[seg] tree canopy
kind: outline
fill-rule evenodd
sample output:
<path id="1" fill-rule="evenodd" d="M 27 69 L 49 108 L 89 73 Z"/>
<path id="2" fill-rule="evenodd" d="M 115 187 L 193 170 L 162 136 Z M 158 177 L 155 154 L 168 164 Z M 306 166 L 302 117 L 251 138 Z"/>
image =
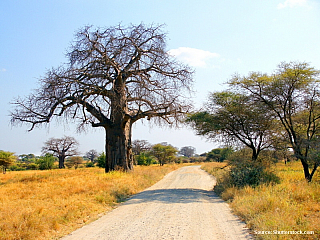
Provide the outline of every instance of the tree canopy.
<path id="1" fill-rule="evenodd" d="M 16 157 L 13 152 L 8 152 L 0 150 L 0 166 L 2 166 L 4 175 L 6 173 L 6 169 L 15 162 L 17 158 Z"/>
<path id="2" fill-rule="evenodd" d="M 270 138 L 272 137 L 273 123 L 273 117 L 270 113 L 270 111 L 266 111 L 263 105 L 253 102 L 249 96 L 229 91 L 211 93 L 205 106 L 204 111 L 200 111 L 193 114 L 187 118 L 187 122 L 193 126 L 197 133 L 197 134 L 206 136 L 210 139 L 216 139 L 228 145 L 233 144 L 239 144 L 249 147 L 252 151 L 252 159 L 256 160 L 260 152 L 271 145 Z"/>
<path id="3" fill-rule="evenodd" d="M 62 138 L 51 138 L 45 142 L 43 147 L 42 150 L 43 153 L 47 153 L 50 152 L 57 157 L 58 157 L 59 161 L 59 168 L 65 168 L 64 164 L 65 160 L 66 157 L 71 156 L 78 154 L 77 148 L 79 144 L 77 140 L 75 138 L 68 136 L 66 136 Z"/>
<path id="4" fill-rule="evenodd" d="M 276 72 L 270 75 L 258 73 L 252 73 L 245 77 L 235 76 L 230 80 L 229 85 L 233 87 L 237 91 L 250 96 L 255 99 L 255 103 L 262 103 L 266 106 L 268 111 L 272 112 L 276 117 L 282 127 L 281 133 L 289 146 L 291 147 L 295 155 L 301 162 L 303 167 L 306 180 L 310 181 L 320 163 L 318 159 L 310 156 L 310 151 L 315 152 L 319 144 L 320 124 L 320 104 L 319 71 L 312 67 L 306 63 L 299 63 L 291 62 L 289 63 L 281 63 Z"/>
<path id="5" fill-rule="evenodd" d="M 177 124 L 191 108 L 189 94 L 191 89 L 193 71 L 187 66 L 181 64 L 174 57 L 169 55 L 166 46 L 166 35 L 163 31 L 163 25 L 148 25 L 141 24 L 124 27 L 120 25 L 107 28 L 101 28 L 85 27 L 79 30 L 73 43 L 67 53 L 68 61 L 65 65 L 49 70 L 40 81 L 40 87 L 26 98 L 17 98 L 14 102 L 15 108 L 11 115 L 12 124 L 23 123 L 30 123 L 30 131 L 39 125 L 49 123 L 53 118 L 64 117 L 77 123 L 79 131 L 88 125 L 104 128 L 106 133 L 106 172 L 113 170 L 117 167 L 129 171 L 133 166 L 133 161 L 131 145 L 132 124 L 140 119 L 146 118 L 149 120 L 153 119 L 157 123 Z"/>

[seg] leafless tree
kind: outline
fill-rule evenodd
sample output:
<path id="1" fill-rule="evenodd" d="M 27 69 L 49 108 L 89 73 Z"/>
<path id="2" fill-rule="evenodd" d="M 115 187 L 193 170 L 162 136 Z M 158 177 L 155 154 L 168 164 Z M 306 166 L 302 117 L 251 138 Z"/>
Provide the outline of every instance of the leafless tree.
<path id="1" fill-rule="evenodd" d="M 132 150 L 134 155 L 139 155 L 141 152 L 148 151 L 150 150 L 152 146 L 151 145 L 147 140 L 135 140 L 133 141 L 132 142 Z"/>
<path id="2" fill-rule="evenodd" d="M 52 152 L 59 160 L 59 168 L 65 168 L 64 162 L 66 157 L 71 156 L 78 154 L 77 147 L 79 145 L 75 138 L 67 136 L 66 136 L 62 138 L 51 138 L 47 141 L 44 144 L 44 148 L 43 146 L 42 151 L 43 153 Z"/>
<path id="3" fill-rule="evenodd" d="M 132 129 L 132 124 L 140 119 L 146 118 L 154 120 L 158 124 L 162 123 L 175 124 L 181 120 L 185 113 L 190 110 L 191 104 L 189 100 L 193 73 L 188 66 L 184 66 L 167 53 L 166 46 L 166 35 L 162 30 L 162 26 L 140 24 L 127 27 L 119 26 L 102 29 L 94 29 L 90 27 L 85 27 L 76 34 L 76 39 L 67 54 L 69 62 L 63 66 L 50 70 L 40 81 L 40 88 L 25 99 L 17 98 L 14 103 L 16 107 L 11 114 L 12 123 L 31 123 L 31 131 L 35 126 L 48 123 L 55 117 L 64 116 L 77 122 L 80 131 L 85 126 L 89 124 L 93 127 L 101 127 L 105 129 L 106 137 L 106 172 L 119 168 L 129 170 L 133 168 L 133 161 L 131 141 Z"/>
<path id="4" fill-rule="evenodd" d="M 91 150 L 90 150 L 86 153 L 85 158 L 86 156 L 89 160 L 90 159 L 91 162 L 95 162 L 94 161 L 99 155 L 97 151 L 93 149 Z"/>
<path id="5" fill-rule="evenodd" d="M 191 146 L 184 146 L 186 147 L 182 147 L 179 152 L 179 154 L 183 155 L 184 156 L 189 158 L 193 156 L 195 154 L 196 148 Z"/>

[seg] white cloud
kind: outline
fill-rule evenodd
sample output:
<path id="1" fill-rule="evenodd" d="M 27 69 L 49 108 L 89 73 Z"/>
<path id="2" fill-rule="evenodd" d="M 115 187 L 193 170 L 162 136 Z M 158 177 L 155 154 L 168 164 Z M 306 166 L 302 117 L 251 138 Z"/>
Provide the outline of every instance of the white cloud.
<path id="1" fill-rule="evenodd" d="M 279 9 L 281 9 L 289 7 L 291 8 L 296 7 L 303 7 L 308 6 L 308 0 L 287 0 L 283 3 L 279 3 L 277 7 Z"/>
<path id="2" fill-rule="evenodd" d="M 4 68 L 2 68 L 1 70 L 0 68 L 0 72 L 4 72 L 8 71 Z"/>
<path id="3" fill-rule="evenodd" d="M 169 52 L 168 53 L 176 57 L 180 60 L 194 67 L 207 67 L 210 60 L 214 58 L 218 58 L 220 56 L 219 54 L 199 49 L 192 48 L 186 47 L 178 47 L 180 48 L 169 50 Z"/>

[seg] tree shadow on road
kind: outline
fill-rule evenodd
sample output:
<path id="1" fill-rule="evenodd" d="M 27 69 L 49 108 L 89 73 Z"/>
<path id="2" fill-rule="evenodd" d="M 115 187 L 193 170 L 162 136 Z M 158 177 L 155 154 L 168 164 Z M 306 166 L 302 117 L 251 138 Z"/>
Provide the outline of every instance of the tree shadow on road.
<path id="1" fill-rule="evenodd" d="M 220 198 L 212 191 L 208 191 L 199 189 L 182 189 L 163 189 L 147 190 L 137 194 L 123 204 L 135 204 L 152 202 L 159 203 L 169 203 L 167 204 L 176 203 L 183 203 L 185 204 L 190 203 L 207 201 L 212 202 L 225 202 Z"/>

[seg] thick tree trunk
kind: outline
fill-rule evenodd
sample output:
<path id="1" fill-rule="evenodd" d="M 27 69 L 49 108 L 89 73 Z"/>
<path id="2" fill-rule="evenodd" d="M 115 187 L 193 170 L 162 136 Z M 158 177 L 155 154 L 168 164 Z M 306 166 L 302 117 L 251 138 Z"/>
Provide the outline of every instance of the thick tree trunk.
<path id="1" fill-rule="evenodd" d="M 66 157 L 61 156 L 58 157 L 59 161 L 59 169 L 65 168 L 64 162 L 65 158 Z"/>
<path id="2" fill-rule="evenodd" d="M 129 120 L 124 126 L 117 126 L 110 128 L 106 128 L 106 166 L 105 171 L 108 172 L 115 170 L 129 171 L 133 169 L 133 162 L 134 162 L 133 158 L 131 140 L 131 124 Z"/>

